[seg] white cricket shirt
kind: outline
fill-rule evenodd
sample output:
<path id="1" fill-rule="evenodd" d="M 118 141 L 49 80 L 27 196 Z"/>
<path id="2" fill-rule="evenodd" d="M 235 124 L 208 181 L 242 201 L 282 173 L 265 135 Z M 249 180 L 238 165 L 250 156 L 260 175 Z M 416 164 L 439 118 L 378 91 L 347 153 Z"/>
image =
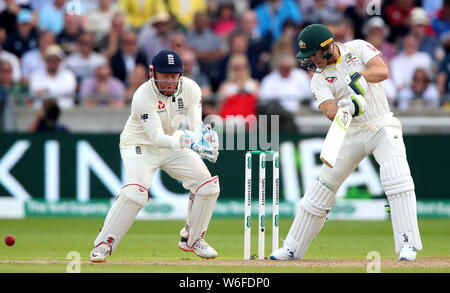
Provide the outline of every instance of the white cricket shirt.
<path id="1" fill-rule="evenodd" d="M 186 116 L 189 120 L 191 131 L 202 122 L 202 110 L 201 89 L 193 80 L 182 76 L 180 80 L 178 92 L 172 97 L 168 97 L 159 93 L 152 79 L 142 84 L 136 91 L 133 96 L 131 107 L 131 113 L 120 136 L 120 145 L 134 145 L 138 144 L 149 145 L 158 148 L 180 148 L 179 136 L 172 136 Z"/>
<path id="2" fill-rule="evenodd" d="M 363 40 L 353 40 L 344 44 L 336 43 L 340 51 L 341 56 L 335 64 L 328 65 L 322 73 L 315 73 L 311 81 L 311 89 L 316 100 L 318 106 L 324 101 L 332 99 L 338 101 L 343 98 L 348 98 L 351 94 L 349 88 L 343 79 L 351 73 L 364 71 L 368 62 L 374 57 L 382 53 L 369 43 Z M 390 111 L 387 99 L 383 89 L 382 82 L 378 83 L 368 83 L 368 88 L 365 96 L 367 107 L 365 113 L 353 119 L 352 124 L 365 123 L 379 119 L 392 114 Z"/>

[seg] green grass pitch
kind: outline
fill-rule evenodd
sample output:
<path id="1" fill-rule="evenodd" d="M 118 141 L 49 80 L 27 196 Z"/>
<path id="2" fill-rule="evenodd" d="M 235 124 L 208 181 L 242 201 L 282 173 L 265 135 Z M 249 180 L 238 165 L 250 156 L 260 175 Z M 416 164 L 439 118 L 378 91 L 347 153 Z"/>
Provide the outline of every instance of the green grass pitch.
<path id="1" fill-rule="evenodd" d="M 219 252 L 219 258 L 212 260 L 202 260 L 192 253 L 184 252 L 177 247 L 179 232 L 185 221 L 136 221 L 106 264 L 91 264 L 88 260 L 92 246 L 104 219 L 96 218 L 29 218 L 20 220 L 0 219 L 0 273 L 59 273 L 65 273 L 72 259 L 66 258 L 69 252 L 74 251 L 80 254 L 81 260 L 80 272 L 157 273 L 252 273 L 349 272 L 366 273 L 369 261 L 366 257 L 370 251 L 376 251 L 381 257 L 381 272 L 418 272 L 450 272 L 450 219 L 418 219 L 424 249 L 418 252 L 417 262 L 398 262 L 396 258 L 390 221 L 328 221 L 319 235 L 312 243 L 303 261 L 283 262 L 264 260 L 243 261 L 243 219 L 233 218 L 212 218 L 206 239 Z M 288 232 L 292 219 L 280 218 L 280 237 L 284 238 Z M 253 226 L 252 243 L 252 256 L 257 254 L 256 217 L 252 222 Z M 266 243 L 266 256 L 271 248 L 271 228 L 267 220 Z M 9 247 L 2 241 L 8 233 L 14 235 L 16 239 L 15 245 Z"/>

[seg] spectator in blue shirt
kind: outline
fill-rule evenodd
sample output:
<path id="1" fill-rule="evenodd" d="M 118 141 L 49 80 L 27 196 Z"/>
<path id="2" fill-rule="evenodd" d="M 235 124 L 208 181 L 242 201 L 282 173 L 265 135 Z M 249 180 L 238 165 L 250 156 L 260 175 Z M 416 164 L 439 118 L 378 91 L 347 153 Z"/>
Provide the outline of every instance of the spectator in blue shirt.
<path id="1" fill-rule="evenodd" d="M 438 38 L 440 38 L 443 33 L 450 31 L 450 2 L 449 0 L 445 0 L 442 8 L 438 13 L 436 17 L 432 19 L 432 23 L 431 24 L 433 29 L 436 33 Z"/>
<path id="2" fill-rule="evenodd" d="M 256 6 L 255 10 L 258 17 L 259 23 L 258 28 L 261 35 L 265 35 L 267 33 L 271 33 L 275 42 L 282 34 L 283 23 L 289 18 L 293 20 L 296 24 L 300 24 L 302 20 L 302 16 L 300 10 L 298 6 L 295 1 L 289 0 L 266 0 L 257 6 Z"/>
<path id="3" fill-rule="evenodd" d="M 50 31 L 56 35 L 62 32 L 64 28 L 64 24 L 65 4 L 66 0 L 54 0 L 52 5 L 48 5 L 42 8 L 39 14 L 39 21 L 38 25 L 40 30 Z"/>

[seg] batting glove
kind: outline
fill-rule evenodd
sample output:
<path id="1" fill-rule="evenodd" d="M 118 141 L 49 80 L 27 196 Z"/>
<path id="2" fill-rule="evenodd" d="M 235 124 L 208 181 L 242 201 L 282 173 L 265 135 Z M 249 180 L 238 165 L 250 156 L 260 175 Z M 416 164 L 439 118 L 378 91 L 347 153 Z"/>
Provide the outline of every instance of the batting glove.
<path id="1" fill-rule="evenodd" d="M 359 73 L 358 72 L 354 72 L 347 76 L 344 79 L 347 84 L 353 91 L 356 95 L 360 95 L 364 97 L 365 97 L 367 88 L 368 88 L 368 84 L 364 77 Z"/>
<path id="2" fill-rule="evenodd" d="M 352 117 L 356 117 L 361 115 L 365 113 L 366 109 L 366 101 L 364 97 L 360 95 L 351 95 L 350 97 L 342 99 L 337 103 L 337 106 L 340 107 L 346 108 L 352 115 Z"/>

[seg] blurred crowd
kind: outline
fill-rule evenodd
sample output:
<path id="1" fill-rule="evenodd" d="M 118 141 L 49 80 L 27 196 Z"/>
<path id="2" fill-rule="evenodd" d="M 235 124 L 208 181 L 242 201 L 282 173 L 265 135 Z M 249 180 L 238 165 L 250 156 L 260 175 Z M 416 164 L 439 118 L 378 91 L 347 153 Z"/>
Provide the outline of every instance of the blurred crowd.
<path id="1" fill-rule="evenodd" d="M 32 126 L 32 130 L 68 131 L 56 122 L 60 111 L 81 105 L 124 107 L 129 104 L 135 90 L 149 78 L 148 65 L 159 50 L 169 48 L 178 52 L 184 63 L 185 76 L 195 80 L 203 90 L 203 115 L 215 114 L 220 115 L 279 114 L 288 121 L 302 109 L 317 111 L 310 89 L 311 73 L 300 68 L 296 59 L 298 35 L 302 28 L 312 23 L 325 23 L 335 34 L 337 43 L 364 38 L 379 49 L 390 69 L 390 78 L 383 83 L 392 110 L 404 111 L 427 108 L 450 108 L 450 0 L 237 0 L 0 0 L 0 130 L 5 129 L 14 105 L 26 105 L 40 108 L 39 117 Z"/>

